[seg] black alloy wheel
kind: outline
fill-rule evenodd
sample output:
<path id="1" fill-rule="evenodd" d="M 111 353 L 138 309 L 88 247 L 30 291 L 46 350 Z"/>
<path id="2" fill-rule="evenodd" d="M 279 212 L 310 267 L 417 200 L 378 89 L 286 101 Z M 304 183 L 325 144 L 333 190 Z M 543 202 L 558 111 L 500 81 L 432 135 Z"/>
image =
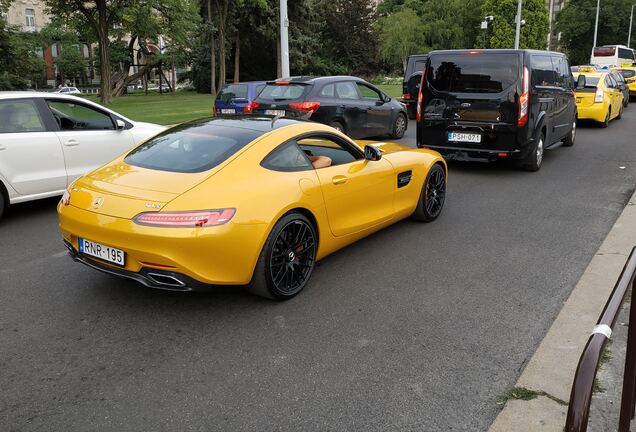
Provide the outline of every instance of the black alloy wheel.
<path id="1" fill-rule="evenodd" d="M 391 135 L 391 139 L 401 139 L 404 135 L 407 129 L 408 120 L 406 116 L 402 113 L 398 113 L 398 114 L 393 124 Z"/>
<path id="2" fill-rule="evenodd" d="M 248 287 L 249 291 L 257 295 L 278 300 L 285 300 L 291 298 L 300 292 L 307 284 L 315 266 L 317 247 L 317 236 L 312 223 L 303 215 L 299 213 L 291 213 L 286 215 L 278 221 L 270 233 L 259 258 L 252 281 Z"/>
<path id="3" fill-rule="evenodd" d="M 435 164 L 429 172 L 423 186 L 418 203 L 412 218 L 419 221 L 430 222 L 436 219 L 441 213 L 445 202 L 446 190 L 446 170 L 439 164 Z"/>

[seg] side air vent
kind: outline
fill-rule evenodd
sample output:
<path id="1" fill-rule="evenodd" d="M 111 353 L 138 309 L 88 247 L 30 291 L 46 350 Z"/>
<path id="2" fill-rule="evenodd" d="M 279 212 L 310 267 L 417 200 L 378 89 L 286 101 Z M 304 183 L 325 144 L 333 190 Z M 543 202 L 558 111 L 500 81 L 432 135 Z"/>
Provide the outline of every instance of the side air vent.
<path id="1" fill-rule="evenodd" d="M 398 174 L 397 179 L 397 188 L 401 188 L 409 184 L 412 178 L 412 171 L 410 170 L 408 171 L 402 172 Z"/>

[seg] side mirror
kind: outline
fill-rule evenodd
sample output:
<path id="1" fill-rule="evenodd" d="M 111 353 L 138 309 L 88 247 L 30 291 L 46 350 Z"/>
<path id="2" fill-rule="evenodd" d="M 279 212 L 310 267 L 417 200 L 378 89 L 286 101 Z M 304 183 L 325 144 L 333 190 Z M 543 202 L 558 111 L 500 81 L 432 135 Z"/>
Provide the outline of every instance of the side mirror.
<path id="1" fill-rule="evenodd" d="M 373 146 L 367 144 L 364 148 L 365 159 L 371 161 L 376 161 L 380 160 L 382 156 L 381 151 L 377 148 Z"/>
<path id="2" fill-rule="evenodd" d="M 126 125 L 124 121 L 120 119 L 116 119 L 116 128 L 117 130 L 121 130 L 125 129 Z"/>
<path id="3" fill-rule="evenodd" d="M 581 89 L 585 88 L 586 84 L 586 80 L 585 75 L 581 74 L 578 75 L 576 89 Z"/>

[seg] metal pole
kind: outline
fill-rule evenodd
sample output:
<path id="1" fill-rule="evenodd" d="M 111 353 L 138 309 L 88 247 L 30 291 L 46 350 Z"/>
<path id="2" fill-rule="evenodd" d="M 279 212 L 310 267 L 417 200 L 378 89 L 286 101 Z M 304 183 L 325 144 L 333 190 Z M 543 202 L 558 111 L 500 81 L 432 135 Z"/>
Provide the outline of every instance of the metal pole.
<path id="1" fill-rule="evenodd" d="M 288 36 L 288 25 L 287 4 L 287 0 L 280 0 L 280 33 L 281 55 L 281 65 L 282 77 L 290 77 L 289 57 Z"/>
<path id="2" fill-rule="evenodd" d="M 634 6 L 636 6 L 636 4 L 635 4 L 631 6 L 630 21 L 628 35 L 627 47 L 630 48 L 631 37 L 632 27 L 633 16 Z"/>
<path id="3" fill-rule="evenodd" d="M 519 42 L 520 36 L 521 22 L 522 4 L 522 0 L 518 0 L 517 14 L 516 19 L 516 31 L 515 36 L 514 49 L 519 49 Z"/>
<path id="4" fill-rule="evenodd" d="M 600 0 L 597 0 L 596 16 L 594 34 L 594 38 L 592 50 L 592 55 L 593 57 L 594 49 L 596 46 L 597 42 L 598 24 L 599 18 L 600 4 Z"/>
<path id="5" fill-rule="evenodd" d="M 620 414 L 618 432 L 629 432 L 631 420 L 633 418 L 635 397 L 636 363 L 636 354 L 635 350 L 636 338 L 636 308 L 634 307 L 634 300 L 632 300 L 632 304 L 630 304 L 629 325 L 628 329 L 627 346 L 625 366 L 623 380 L 623 385 L 621 399 Z M 636 287 L 636 281 L 632 283 L 632 293 Z"/>
<path id="6" fill-rule="evenodd" d="M 553 16 L 554 4 L 554 0 L 550 0 L 549 7 L 549 29 L 547 45 L 547 50 L 551 50 L 551 44 L 553 29 L 552 30 Z"/>

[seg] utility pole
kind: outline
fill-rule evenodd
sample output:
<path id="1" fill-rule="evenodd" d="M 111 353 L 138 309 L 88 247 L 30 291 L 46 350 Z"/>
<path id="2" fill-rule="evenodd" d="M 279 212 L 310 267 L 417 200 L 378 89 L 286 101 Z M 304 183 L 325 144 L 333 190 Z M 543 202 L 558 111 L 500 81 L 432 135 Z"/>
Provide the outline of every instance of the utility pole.
<path id="1" fill-rule="evenodd" d="M 520 34 L 521 24 L 522 4 L 522 0 L 518 0 L 517 10 L 516 21 L 516 31 L 515 36 L 514 49 L 519 49 Z"/>
<path id="2" fill-rule="evenodd" d="M 631 36 L 632 28 L 633 14 L 634 10 L 634 6 L 636 6 L 636 4 L 633 4 L 631 7 L 630 20 L 628 36 L 627 47 L 630 48 Z"/>
<path id="3" fill-rule="evenodd" d="M 599 18 L 600 4 L 600 0 L 597 0 L 596 16 L 594 33 L 594 37 L 592 51 L 592 55 L 593 57 L 594 49 L 596 46 L 597 42 L 598 24 Z"/>
<path id="4" fill-rule="evenodd" d="M 551 45 L 553 29 L 552 30 L 553 16 L 554 4 L 554 0 L 550 0 L 549 7 L 549 30 L 547 44 L 547 50 L 551 50 Z"/>
<path id="5" fill-rule="evenodd" d="M 287 0 L 280 0 L 280 35 L 281 57 L 281 65 L 282 77 L 290 77 L 289 57 L 288 34 L 288 24 L 289 26 L 287 11 Z"/>

